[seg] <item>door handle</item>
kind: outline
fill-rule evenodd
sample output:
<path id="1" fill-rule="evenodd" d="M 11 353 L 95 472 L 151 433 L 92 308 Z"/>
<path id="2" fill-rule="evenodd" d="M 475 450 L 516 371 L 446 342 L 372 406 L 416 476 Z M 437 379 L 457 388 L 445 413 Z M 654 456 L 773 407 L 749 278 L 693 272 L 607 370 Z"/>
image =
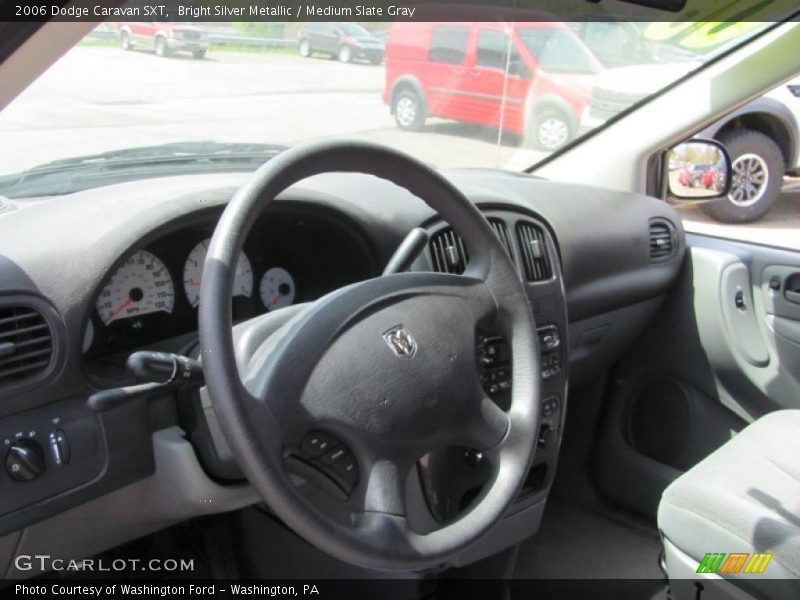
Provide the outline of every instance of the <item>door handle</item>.
<path id="1" fill-rule="evenodd" d="M 800 273 L 794 273 L 786 278 L 784 289 L 784 296 L 787 301 L 796 304 L 800 304 Z"/>

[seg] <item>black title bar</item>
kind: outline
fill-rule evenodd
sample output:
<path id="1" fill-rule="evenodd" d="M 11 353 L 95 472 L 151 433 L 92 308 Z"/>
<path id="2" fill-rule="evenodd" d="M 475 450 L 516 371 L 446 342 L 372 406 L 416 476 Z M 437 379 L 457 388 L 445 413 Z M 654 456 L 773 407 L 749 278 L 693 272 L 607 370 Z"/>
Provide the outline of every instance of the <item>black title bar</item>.
<path id="1" fill-rule="evenodd" d="M 796 0 L 499 0 L 468 0 L 457 2 L 446 0 L 122 0 L 0 0 L 0 21 L 11 22 L 73 21 L 204 22 L 254 21 L 275 22 L 300 21 L 539 21 L 590 21 L 594 20 L 724 22 L 764 21 L 771 22 L 797 18 L 798 8 Z"/>

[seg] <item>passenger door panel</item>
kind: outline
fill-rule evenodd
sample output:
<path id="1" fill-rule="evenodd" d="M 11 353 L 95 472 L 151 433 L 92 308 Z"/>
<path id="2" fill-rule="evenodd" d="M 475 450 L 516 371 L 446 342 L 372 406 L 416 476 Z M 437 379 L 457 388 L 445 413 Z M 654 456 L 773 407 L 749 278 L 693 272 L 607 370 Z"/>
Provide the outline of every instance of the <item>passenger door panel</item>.
<path id="1" fill-rule="evenodd" d="M 755 419 L 778 409 L 800 408 L 800 303 L 795 303 L 795 289 L 800 287 L 800 253 L 687 233 L 687 258 L 680 281 L 668 296 L 647 332 L 635 343 L 617 367 L 608 396 L 595 455 L 594 474 L 600 490 L 612 501 L 653 517 L 664 488 L 675 478 Z"/>
<path id="2" fill-rule="evenodd" d="M 717 393 L 722 401 L 748 421 L 780 408 L 800 408 L 800 344 L 797 340 L 800 327 L 800 304 L 793 302 L 795 278 L 800 271 L 800 255 L 789 251 L 689 234 L 687 238 L 694 277 L 694 303 L 700 339 L 715 377 Z"/>

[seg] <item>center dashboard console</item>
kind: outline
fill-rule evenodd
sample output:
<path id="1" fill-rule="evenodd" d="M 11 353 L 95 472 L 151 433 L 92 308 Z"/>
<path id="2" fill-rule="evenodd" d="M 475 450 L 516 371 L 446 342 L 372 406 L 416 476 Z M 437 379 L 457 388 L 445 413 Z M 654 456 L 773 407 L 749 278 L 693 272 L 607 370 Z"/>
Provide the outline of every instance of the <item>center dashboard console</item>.
<path id="1" fill-rule="evenodd" d="M 540 426 L 537 446 L 526 480 L 503 522 L 488 534 L 481 547 L 459 558 L 459 564 L 466 564 L 532 535 L 538 528 L 546 497 L 555 472 L 564 422 L 568 370 L 566 301 L 557 246 L 548 226 L 536 216 L 516 211 L 484 209 L 487 219 L 520 273 L 536 320 L 541 366 Z M 435 457 L 429 456 L 421 473 L 431 511 L 440 524 L 454 520 L 478 495 L 490 472 L 480 453 L 462 447 Z M 481 331 L 477 337 L 476 357 L 480 382 L 486 394 L 501 408 L 508 409 L 513 376 L 510 367 L 510 346 L 497 332 Z M 436 222 L 428 226 L 430 237 L 427 256 L 414 266 L 449 273 L 463 273 L 469 260 L 469 252 L 462 241 L 446 223 Z"/>

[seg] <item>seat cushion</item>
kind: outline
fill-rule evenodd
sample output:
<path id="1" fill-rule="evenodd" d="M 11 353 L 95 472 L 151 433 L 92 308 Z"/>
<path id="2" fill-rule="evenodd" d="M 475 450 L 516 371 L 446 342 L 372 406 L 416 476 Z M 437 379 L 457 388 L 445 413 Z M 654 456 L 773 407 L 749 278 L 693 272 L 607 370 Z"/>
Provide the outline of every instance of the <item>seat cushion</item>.
<path id="1" fill-rule="evenodd" d="M 747 579 L 740 584 L 746 588 L 760 588 L 757 581 L 771 578 L 800 580 L 800 459 L 800 410 L 784 410 L 772 413 L 756 421 L 720 448 L 672 483 L 663 494 L 658 513 L 659 528 L 666 540 L 699 564 L 708 553 L 774 553 L 762 574 L 731 573 L 721 577 Z"/>

